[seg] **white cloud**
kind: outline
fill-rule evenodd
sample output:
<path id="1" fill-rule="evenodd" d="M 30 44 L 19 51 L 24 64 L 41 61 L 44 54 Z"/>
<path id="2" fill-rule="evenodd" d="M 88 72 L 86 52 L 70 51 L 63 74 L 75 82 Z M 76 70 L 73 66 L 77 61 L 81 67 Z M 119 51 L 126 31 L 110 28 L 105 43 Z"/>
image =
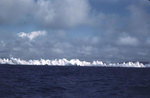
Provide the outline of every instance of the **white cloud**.
<path id="1" fill-rule="evenodd" d="M 28 23 L 35 22 L 37 26 L 38 25 L 45 27 L 57 28 L 68 27 L 73 27 L 82 24 L 86 23 L 88 20 L 88 16 L 90 8 L 88 1 L 89 0 L 61 0 L 63 1 L 57 0 L 10 0 L 0 0 L 0 24 L 13 24 Z M 29 21 L 31 22 L 28 22 Z"/>
<path id="2" fill-rule="evenodd" d="M 32 40 L 40 36 L 44 36 L 46 33 L 46 31 L 34 31 L 29 33 L 21 32 L 17 34 L 17 35 L 22 38 L 30 38 L 28 39 Z"/>
<path id="3" fill-rule="evenodd" d="M 120 37 L 118 41 L 118 44 L 123 45 L 129 45 L 134 46 L 138 45 L 138 40 L 136 38 L 128 36 L 124 37 Z"/>
<path id="4" fill-rule="evenodd" d="M 150 38 L 146 40 L 146 42 L 149 46 L 150 45 Z"/>
<path id="5" fill-rule="evenodd" d="M 34 2 L 33 0 L 10 0 L 12 1 L 8 0 L 0 0 L 0 23 L 4 24 L 8 24 L 19 23 L 23 22 L 24 19 L 26 19 L 27 15 L 31 14 L 33 10 Z"/>
<path id="6" fill-rule="evenodd" d="M 87 20 L 90 7 L 89 8 L 88 1 L 86 0 L 63 0 L 61 3 L 60 0 L 38 0 L 37 3 L 37 11 L 35 15 L 36 19 L 40 22 L 49 27 L 70 27 L 82 24 L 84 24 Z"/>
<path id="7" fill-rule="evenodd" d="M 5 47 L 6 45 L 4 41 L 0 41 L 0 45 L 1 47 Z"/>
<path id="8" fill-rule="evenodd" d="M 95 36 L 91 37 L 88 37 L 82 38 L 83 41 L 88 43 L 89 44 L 95 44 L 95 45 L 99 43 L 100 41 L 99 37 Z"/>
<path id="9" fill-rule="evenodd" d="M 58 48 L 54 48 L 51 50 L 55 53 L 60 54 L 64 53 L 62 49 Z"/>

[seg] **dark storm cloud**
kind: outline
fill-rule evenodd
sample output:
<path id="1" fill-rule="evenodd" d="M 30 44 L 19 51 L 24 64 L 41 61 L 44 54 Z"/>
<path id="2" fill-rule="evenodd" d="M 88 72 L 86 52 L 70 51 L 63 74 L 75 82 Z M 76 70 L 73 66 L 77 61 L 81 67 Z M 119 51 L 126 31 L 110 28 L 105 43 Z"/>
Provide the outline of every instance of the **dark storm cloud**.
<path id="1" fill-rule="evenodd" d="M 0 25 L 8 29 L 0 30 L 0 40 L 1 38 L 0 47 L 0 51 L 8 50 L 0 57 L 7 57 L 12 56 L 20 58 L 30 59 L 35 58 L 48 58 L 52 59 L 57 58 L 77 58 L 86 60 L 97 59 L 101 59 L 106 61 L 137 60 L 150 60 L 149 50 L 150 46 L 150 19 L 149 21 L 150 13 L 150 3 L 146 0 L 133 0 L 131 1 L 127 0 L 125 1 L 117 0 L 64 0 L 61 3 L 60 0 L 15 0 L 11 1 L 7 0 L 0 0 Z M 14 28 L 14 31 L 11 32 L 9 30 L 12 25 L 17 27 L 18 26 L 23 26 L 25 29 L 22 31 L 14 33 L 17 28 Z M 36 30 L 28 32 L 26 25 L 34 25 Z M 40 33 L 44 31 L 48 33 Z"/>

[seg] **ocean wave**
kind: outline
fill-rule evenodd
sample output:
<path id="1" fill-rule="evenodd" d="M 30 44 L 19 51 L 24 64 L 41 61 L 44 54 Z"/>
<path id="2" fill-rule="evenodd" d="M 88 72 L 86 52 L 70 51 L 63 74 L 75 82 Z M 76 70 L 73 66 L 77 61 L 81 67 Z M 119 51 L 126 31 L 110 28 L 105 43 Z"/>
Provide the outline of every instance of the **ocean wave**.
<path id="1" fill-rule="evenodd" d="M 48 59 L 44 60 L 46 59 L 34 60 L 23 60 L 19 58 L 15 58 L 11 57 L 10 59 L 5 59 L 7 58 L 0 59 L 0 64 L 4 64 L 19 65 L 42 65 L 57 66 L 68 66 L 72 65 L 77 66 L 95 66 L 110 67 L 143 67 L 141 68 L 146 67 L 150 67 L 147 65 L 145 65 L 139 62 L 130 62 L 124 63 L 126 62 L 122 63 L 109 63 L 107 64 L 101 61 L 94 61 L 90 62 L 86 61 L 81 61 L 78 59 L 74 59 L 68 60 L 64 58 L 62 59 L 58 59 L 50 60 Z"/>

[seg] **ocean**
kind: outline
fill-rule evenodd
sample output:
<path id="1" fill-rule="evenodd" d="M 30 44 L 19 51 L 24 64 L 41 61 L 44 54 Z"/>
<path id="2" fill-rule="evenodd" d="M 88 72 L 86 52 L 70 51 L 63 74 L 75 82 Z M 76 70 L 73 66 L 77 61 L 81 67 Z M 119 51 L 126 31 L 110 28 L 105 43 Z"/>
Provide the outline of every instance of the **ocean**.
<path id="1" fill-rule="evenodd" d="M 150 98 L 150 68 L 136 68 L 114 67 L 102 67 L 82 66 L 84 67 L 78 66 L 38 66 L 32 65 L 13 65 L 1 64 L 0 67 L 0 98 Z"/>

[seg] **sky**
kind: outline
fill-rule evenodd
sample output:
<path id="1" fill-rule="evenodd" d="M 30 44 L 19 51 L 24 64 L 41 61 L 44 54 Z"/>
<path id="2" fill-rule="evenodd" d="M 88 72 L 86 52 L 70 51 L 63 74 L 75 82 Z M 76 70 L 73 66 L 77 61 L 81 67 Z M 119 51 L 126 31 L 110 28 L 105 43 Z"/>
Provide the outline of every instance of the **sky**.
<path id="1" fill-rule="evenodd" d="M 150 2 L 147 0 L 0 0 L 0 58 L 8 58 L 12 57 L 24 59 L 28 60 L 31 59 L 59 59 L 63 58 L 70 59 L 77 59 L 90 61 L 93 60 L 100 60 L 109 62 L 134 61 L 150 61 Z"/>

